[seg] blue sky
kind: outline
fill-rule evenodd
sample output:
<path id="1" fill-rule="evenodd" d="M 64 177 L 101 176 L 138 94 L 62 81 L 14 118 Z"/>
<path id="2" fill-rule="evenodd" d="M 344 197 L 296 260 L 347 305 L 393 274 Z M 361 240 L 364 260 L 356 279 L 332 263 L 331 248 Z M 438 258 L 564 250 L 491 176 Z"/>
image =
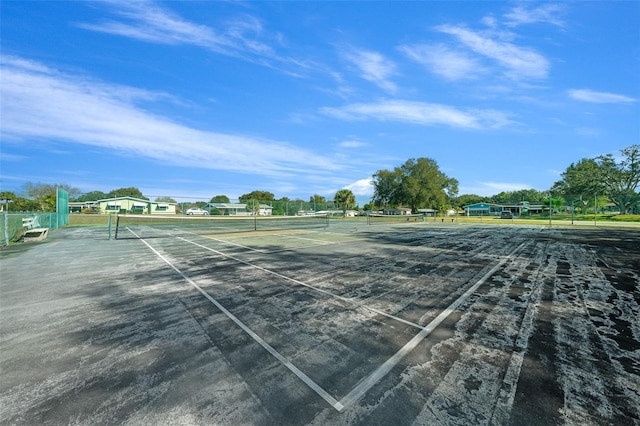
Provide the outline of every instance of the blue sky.
<path id="1" fill-rule="evenodd" d="M 432 157 L 443 172 L 459 181 L 459 194 L 489 195 L 526 188 L 547 190 L 573 161 L 618 151 L 640 141 L 640 2 L 631 1 L 577 2 L 359 2 L 95 1 L 1 1 L 1 187 L 18 193 L 25 182 L 66 183 L 85 192 L 135 186 L 148 196 L 196 197 L 206 200 L 220 194 L 234 198 L 257 189 L 283 197 L 307 199 L 315 193 L 331 199 L 337 190 L 349 187 L 365 203 L 373 193 L 369 180 L 377 170 L 395 168 L 411 158 Z"/>

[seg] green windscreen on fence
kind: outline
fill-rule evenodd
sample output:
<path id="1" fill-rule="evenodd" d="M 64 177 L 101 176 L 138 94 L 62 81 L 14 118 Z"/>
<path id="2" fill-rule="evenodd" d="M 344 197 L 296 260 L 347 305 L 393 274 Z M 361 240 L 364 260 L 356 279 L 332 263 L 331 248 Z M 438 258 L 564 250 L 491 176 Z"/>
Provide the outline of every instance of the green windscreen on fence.
<path id="1" fill-rule="evenodd" d="M 67 225 L 69 222 L 69 196 L 68 192 L 58 187 L 56 200 L 57 200 L 56 208 L 57 220 L 57 226 L 60 227 Z"/>

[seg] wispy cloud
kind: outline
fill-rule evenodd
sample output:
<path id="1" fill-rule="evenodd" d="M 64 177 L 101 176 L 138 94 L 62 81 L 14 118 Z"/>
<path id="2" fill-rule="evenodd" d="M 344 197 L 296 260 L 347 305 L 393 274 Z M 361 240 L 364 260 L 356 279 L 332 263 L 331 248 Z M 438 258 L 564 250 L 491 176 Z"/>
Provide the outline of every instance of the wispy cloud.
<path id="1" fill-rule="evenodd" d="M 560 27 L 564 27 L 564 22 L 560 16 L 560 15 L 563 10 L 563 6 L 559 4 L 548 3 L 537 7 L 528 8 L 523 5 L 519 5 L 504 15 L 505 21 L 505 25 L 513 27 L 525 24 L 546 23 Z"/>
<path id="2" fill-rule="evenodd" d="M 283 56 L 275 50 L 282 42 L 282 35 L 266 31 L 261 20 L 248 14 L 241 14 L 221 21 L 214 27 L 191 22 L 151 1 L 117 2 L 108 2 L 104 3 L 109 6 L 114 16 L 111 20 L 95 23 L 82 22 L 75 25 L 87 30 L 121 36 L 151 43 L 170 45 L 191 45 L 221 54 L 240 58 L 269 67 L 279 67 L 291 75 L 310 68 L 311 65 L 302 60 Z"/>
<path id="3" fill-rule="evenodd" d="M 362 78 L 375 84 L 387 92 L 394 93 L 397 89 L 396 84 L 391 81 L 390 77 L 395 74 L 395 64 L 388 60 L 381 54 L 376 52 L 356 49 L 352 49 L 343 54 L 344 58 L 357 67 L 361 73 Z"/>
<path id="4" fill-rule="evenodd" d="M 462 52 L 456 51 L 442 45 L 416 44 L 418 45 L 410 45 L 400 46 L 399 50 L 413 60 L 425 66 L 428 70 L 449 80 L 456 80 L 474 78 L 484 71 L 478 60 Z"/>
<path id="5" fill-rule="evenodd" d="M 0 93 L 3 121 L 0 133 L 3 139 L 18 140 L 58 141 L 98 147 L 103 149 L 154 160 L 167 164 L 259 174 L 266 176 L 287 175 L 312 168 L 320 174 L 341 167 L 334 160 L 283 142 L 253 138 L 242 135 L 219 133 L 195 129 L 175 122 L 168 118 L 150 113 L 136 105 L 131 99 L 131 94 L 139 91 L 75 76 L 66 75 L 37 63 L 18 58 L 5 56 L 0 59 L 1 80 Z"/>
<path id="6" fill-rule="evenodd" d="M 176 15 L 149 2 L 142 1 L 140 2 L 111 2 L 107 3 L 115 14 L 119 16 L 122 20 L 113 20 L 100 23 L 78 23 L 77 26 L 88 30 L 123 36 L 149 42 L 164 44 L 189 44 L 218 50 L 222 50 L 235 46 L 231 38 L 217 33 L 209 27 L 192 23 L 185 20 Z"/>
<path id="7" fill-rule="evenodd" d="M 454 36 L 461 43 L 475 53 L 495 61 L 506 70 L 506 75 L 511 78 L 516 80 L 527 79 L 543 79 L 547 77 L 548 73 L 549 63 L 543 56 L 532 49 L 521 47 L 509 42 L 492 38 L 480 32 L 475 32 L 464 27 L 451 25 L 443 25 L 436 27 L 437 31 Z"/>
<path id="8" fill-rule="evenodd" d="M 355 148 L 360 148 L 368 145 L 367 144 L 367 143 L 361 141 L 355 140 L 347 140 L 339 143 L 338 146 L 342 148 L 352 149 Z"/>
<path id="9" fill-rule="evenodd" d="M 599 92 L 587 89 L 572 89 L 567 92 L 570 97 L 576 100 L 593 103 L 627 103 L 636 102 L 637 99 L 623 95 L 604 92 Z"/>
<path id="10" fill-rule="evenodd" d="M 457 108 L 445 105 L 412 101 L 394 100 L 384 100 L 374 103 L 356 103 L 337 108 L 327 107 L 321 109 L 320 113 L 336 118 L 349 121 L 359 121 L 373 119 L 383 121 L 393 121 L 410 123 L 429 126 L 442 125 L 458 128 L 475 129 L 499 128 L 513 123 L 504 112 L 492 110 L 482 110 L 472 109 L 464 111 Z"/>

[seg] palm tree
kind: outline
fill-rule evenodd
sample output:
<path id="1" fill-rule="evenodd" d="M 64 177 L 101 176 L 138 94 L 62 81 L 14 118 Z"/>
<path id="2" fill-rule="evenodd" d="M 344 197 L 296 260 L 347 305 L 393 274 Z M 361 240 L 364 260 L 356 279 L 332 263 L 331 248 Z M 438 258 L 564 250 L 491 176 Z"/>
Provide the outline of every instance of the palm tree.
<path id="1" fill-rule="evenodd" d="M 337 205 L 342 206 L 343 210 L 343 214 L 346 218 L 346 210 L 355 207 L 355 197 L 352 191 L 348 189 L 342 189 L 337 191 L 334 197 L 334 201 Z"/>

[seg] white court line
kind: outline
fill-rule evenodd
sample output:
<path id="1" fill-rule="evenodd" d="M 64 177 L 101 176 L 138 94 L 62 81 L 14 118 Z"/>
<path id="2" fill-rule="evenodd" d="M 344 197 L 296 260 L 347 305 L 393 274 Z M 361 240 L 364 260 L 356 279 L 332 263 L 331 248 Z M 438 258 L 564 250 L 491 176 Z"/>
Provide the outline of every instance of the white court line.
<path id="1" fill-rule="evenodd" d="M 531 293 L 528 300 L 528 304 L 515 343 L 515 347 L 513 352 L 498 395 L 498 399 L 491 420 L 491 424 L 507 424 L 512 409 L 523 362 L 526 351 L 527 352 L 529 340 L 534 330 L 534 323 L 541 298 L 544 284 L 538 278 L 540 274 L 541 265 L 535 278 L 537 285 Z"/>
<path id="2" fill-rule="evenodd" d="M 523 242 L 490 270 L 479 280 L 462 295 L 452 303 L 397 352 L 370 375 L 364 379 L 348 394 L 339 401 L 345 409 L 359 399 L 388 373 L 426 337 L 450 315 L 473 293 L 490 277 L 501 267 L 518 251 L 527 243 Z"/>
<path id="3" fill-rule="evenodd" d="M 222 305 L 194 282 L 143 239 L 129 229 L 138 238 L 151 250 L 181 276 L 185 280 L 195 288 L 239 327 L 278 360 L 288 369 L 292 372 L 302 381 L 338 411 L 342 411 L 344 407 L 334 398 L 288 360 L 241 321 L 230 312 Z"/>
<path id="4" fill-rule="evenodd" d="M 328 291 L 311 285 L 260 266 L 214 249 L 186 239 L 182 237 L 177 238 L 181 240 L 217 254 L 224 257 L 234 260 L 283 279 L 311 289 L 355 306 L 359 308 L 364 309 L 419 329 L 423 328 L 421 325 L 411 322 L 377 309 L 365 305 L 355 300 L 334 294 Z"/>
<path id="5" fill-rule="evenodd" d="M 339 402 L 334 398 L 290 362 L 228 311 L 213 298 L 173 265 L 145 241 L 140 239 L 147 246 L 200 292 L 255 340 L 326 401 L 335 409 L 340 412 L 347 408 L 359 399 L 374 386 L 435 329 L 479 288 L 491 276 L 528 243 L 524 241 L 508 255 L 502 259 L 498 263 L 456 300 L 452 303 L 427 325 L 423 327 L 395 317 L 374 309 L 363 306 L 356 302 L 309 285 L 226 254 L 183 238 L 177 237 L 182 240 L 218 254 L 248 265 L 293 282 L 357 305 L 361 307 L 414 326 L 421 328 L 420 332 L 416 335 L 397 352 L 370 375 L 364 379 L 345 396 Z M 130 230 L 133 234 L 137 236 L 134 232 Z"/>

